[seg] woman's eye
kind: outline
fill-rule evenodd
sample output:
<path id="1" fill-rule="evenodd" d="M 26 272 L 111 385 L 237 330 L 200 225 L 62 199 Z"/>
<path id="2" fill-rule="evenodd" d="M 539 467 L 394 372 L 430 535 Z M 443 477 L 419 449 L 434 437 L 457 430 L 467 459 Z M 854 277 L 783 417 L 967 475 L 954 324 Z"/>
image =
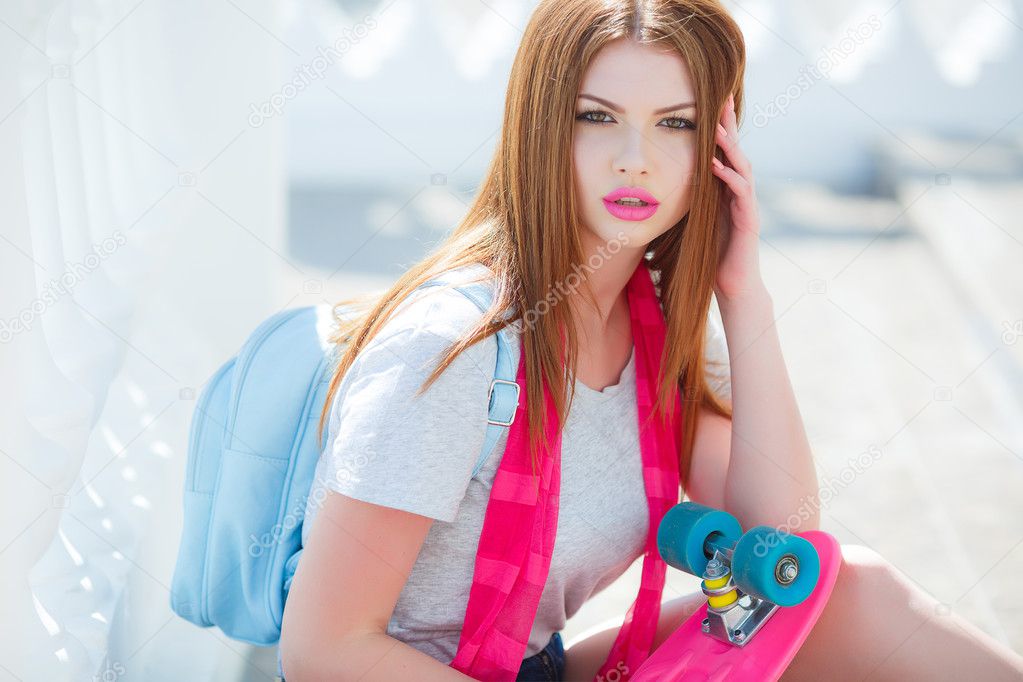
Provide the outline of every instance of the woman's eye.
<path id="1" fill-rule="evenodd" d="M 606 123 L 609 121 L 604 121 L 594 120 L 587 117 L 591 115 L 600 116 L 608 116 L 607 112 L 596 110 L 590 110 L 581 113 L 577 116 L 577 120 L 580 120 L 591 123 Z"/>
<path id="2" fill-rule="evenodd" d="M 581 121 L 599 125 L 605 124 L 613 122 L 613 120 L 596 120 L 590 117 L 610 117 L 610 113 L 600 110 L 590 110 L 578 114 L 576 118 Z M 675 130 L 695 129 L 695 123 L 688 119 L 681 117 L 670 117 L 661 120 L 666 121 L 677 122 L 670 125 L 661 126 L 663 127 Z"/>
<path id="3" fill-rule="evenodd" d="M 664 120 L 673 121 L 679 122 L 679 125 L 666 126 L 678 129 L 695 129 L 695 123 L 688 119 L 680 117 L 672 117 Z"/>

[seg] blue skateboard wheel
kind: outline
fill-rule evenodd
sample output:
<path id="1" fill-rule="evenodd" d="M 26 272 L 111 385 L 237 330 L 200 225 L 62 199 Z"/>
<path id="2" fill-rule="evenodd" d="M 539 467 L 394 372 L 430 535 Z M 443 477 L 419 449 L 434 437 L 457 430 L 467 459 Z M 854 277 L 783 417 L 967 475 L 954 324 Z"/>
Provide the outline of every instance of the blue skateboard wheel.
<path id="1" fill-rule="evenodd" d="M 749 530 L 737 541 L 733 554 L 731 568 L 734 581 L 741 591 L 781 606 L 794 606 L 802 602 L 813 592 L 820 574 L 820 559 L 816 549 L 808 540 L 790 533 L 783 533 L 770 526 L 762 525 Z"/>
<path id="2" fill-rule="evenodd" d="M 729 545 L 734 544 L 742 534 L 741 526 L 735 517 L 724 511 L 689 501 L 677 504 L 664 515 L 658 527 L 657 542 L 660 555 L 669 565 L 701 578 L 710 558 L 704 551 L 705 542 L 715 534 L 725 543 Z"/>

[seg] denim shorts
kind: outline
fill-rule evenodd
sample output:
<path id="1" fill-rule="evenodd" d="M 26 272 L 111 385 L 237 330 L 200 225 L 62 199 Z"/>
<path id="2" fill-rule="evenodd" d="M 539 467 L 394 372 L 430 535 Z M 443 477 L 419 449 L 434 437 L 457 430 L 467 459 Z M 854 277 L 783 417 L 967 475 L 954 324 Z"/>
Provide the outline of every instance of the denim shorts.
<path id="1" fill-rule="evenodd" d="M 565 653 L 561 636 L 559 632 L 555 632 L 546 647 L 535 655 L 525 659 L 516 678 L 516 682 L 560 682 L 564 680 L 565 670 Z"/>

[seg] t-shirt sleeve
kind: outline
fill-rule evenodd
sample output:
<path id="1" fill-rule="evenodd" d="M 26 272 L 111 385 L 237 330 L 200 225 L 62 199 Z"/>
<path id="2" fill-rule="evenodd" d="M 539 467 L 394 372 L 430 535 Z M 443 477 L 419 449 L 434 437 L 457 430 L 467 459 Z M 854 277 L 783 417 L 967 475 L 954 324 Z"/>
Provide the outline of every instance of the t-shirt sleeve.
<path id="1" fill-rule="evenodd" d="M 493 377 L 497 351 L 496 339 L 491 336 L 463 351 L 424 394 L 416 395 L 449 346 L 482 316 L 482 311 L 458 291 L 434 289 L 405 302 L 358 356 L 342 381 L 331 409 L 332 437 L 324 454 L 324 486 L 353 498 L 449 522 L 455 519 L 483 445 L 488 415 L 488 393 Z"/>
<path id="2" fill-rule="evenodd" d="M 712 311 L 708 317 L 705 339 L 705 376 L 710 388 L 721 400 L 730 403 L 731 399 L 730 364 L 725 333 L 720 320 Z"/>

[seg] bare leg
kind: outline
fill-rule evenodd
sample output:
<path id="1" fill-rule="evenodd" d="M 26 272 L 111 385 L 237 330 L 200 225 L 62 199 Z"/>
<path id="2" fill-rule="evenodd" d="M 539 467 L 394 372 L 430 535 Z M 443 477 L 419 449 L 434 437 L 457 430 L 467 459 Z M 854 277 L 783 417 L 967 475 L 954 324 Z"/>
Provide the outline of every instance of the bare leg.
<path id="1" fill-rule="evenodd" d="M 842 545 L 843 563 L 833 592 L 823 613 L 781 680 L 788 682 L 803 680 L 881 680 L 893 679 L 964 680 L 1023 680 L 1023 658 L 959 616 L 943 611 L 937 601 L 922 591 L 877 553 L 860 545 Z M 620 620 L 570 645 L 566 654 L 566 681 L 591 682 L 608 653 L 620 626 Z M 705 601 L 702 591 L 662 603 L 655 644 L 656 649 Z"/>
<path id="2" fill-rule="evenodd" d="M 829 680 L 1023 680 L 1023 658 L 960 616 L 951 613 L 877 553 L 861 545 L 842 545 L 843 562 L 834 591 L 820 618 L 783 677 L 782 681 L 816 680 L 826 673 Z"/>

